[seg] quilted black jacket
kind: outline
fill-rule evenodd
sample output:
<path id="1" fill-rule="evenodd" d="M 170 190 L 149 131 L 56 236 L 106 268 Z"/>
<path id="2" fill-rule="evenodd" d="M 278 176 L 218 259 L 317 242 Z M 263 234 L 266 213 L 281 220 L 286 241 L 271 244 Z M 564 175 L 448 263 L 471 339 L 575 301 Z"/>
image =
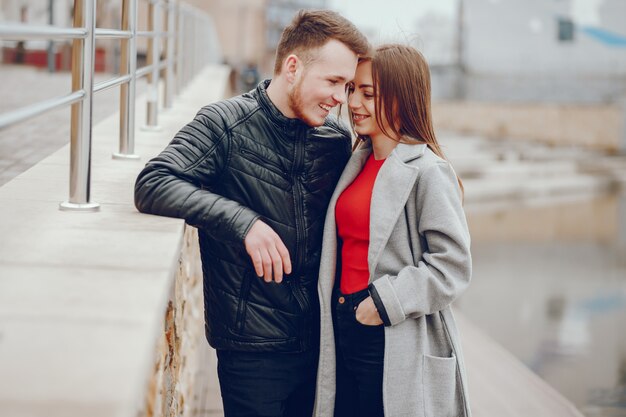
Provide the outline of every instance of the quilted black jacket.
<path id="1" fill-rule="evenodd" d="M 267 351 L 300 352 L 318 345 L 318 312 L 317 285 L 323 226 L 328 203 L 337 181 L 350 155 L 349 133 L 330 115 L 323 126 L 312 128 L 297 119 L 288 119 L 271 103 L 265 90 L 270 81 L 265 81 L 249 93 L 209 105 L 201 109 L 192 122 L 182 128 L 162 153 L 150 161 L 139 175 L 135 187 L 135 205 L 141 212 L 185 219 L 187 223 L 198 228 L 204 279 L 205 318 L 207 339 L 213 348 L 246 351 Z M 292 272 L 281 284 L 267 283 L 256 276 L 243 242 L 249 228 L 259 218 L 271 226 L 279 235 L 289 251 L 293 267 Z"/>

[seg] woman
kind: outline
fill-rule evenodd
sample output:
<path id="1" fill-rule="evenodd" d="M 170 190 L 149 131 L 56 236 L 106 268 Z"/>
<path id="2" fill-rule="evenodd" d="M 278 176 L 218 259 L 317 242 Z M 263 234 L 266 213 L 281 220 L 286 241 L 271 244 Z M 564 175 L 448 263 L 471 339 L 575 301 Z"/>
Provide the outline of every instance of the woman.
<path id="1" fill-rule="evenodd" d="M 321 317 L 321 339 L 315 417 L 469 416 L 465 372 L 457 328 L 449 306 L 468 285 L 471 275 L 470 239 L 462 206 L 462 186 L 451 166 L 445 159 L 433 131 L 430 104 L 430 82 L 428 66 L 422 55 L 411 47 L 393 44 L 379 47 L 372 57 L 361 60 L 349 92 L 348 104 L 358 145 L 343 173 L 331 200 L 325 226 L 319 286 Z"/>

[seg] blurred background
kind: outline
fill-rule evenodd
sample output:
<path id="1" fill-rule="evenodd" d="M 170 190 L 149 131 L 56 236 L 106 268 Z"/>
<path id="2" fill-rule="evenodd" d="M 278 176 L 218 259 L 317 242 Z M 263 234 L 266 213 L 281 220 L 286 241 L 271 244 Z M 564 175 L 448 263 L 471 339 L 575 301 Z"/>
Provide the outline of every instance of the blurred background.
<path id="1" fill-rule="evenodd" d="M 212 61 L 231 66 L 230 95 L 249 90 L 260 80 L 271 76 L 274 54 L 281 31 L 299 8 L 332 8 L 349 18 L 376 44 L 391 41 L 409 43 L 422 51 L 430 63 L 433 88 L 433 111 L 439 139 L 465 185 L 465 206 L 472 234 L 475 270 L 472 286 L 456 305 L 460 311 L 580 408 L 585 416 L 626 416 L 626 168 L 626 1 L 620 0 L 390 0 L 186 0 L 190 4 L 209 13 L 213 20 Z M 70 42 L 26 41 L 2 41 L 0 60 L 0 113 L 70 91 Z M 36 122 L 0 131 L 0 186 L 69 141 L 69 110 L 42 115 Z M 71 27 L 73 0 L 0 0 L 0 21 Z M 103 39 L 96 42 L 96 78 L 105 79 L 119 72 L 119 41 Z M 97 27 L 119 28 L 121 1 L 97 2 Z M 118 109 L 117 89 L 98 96 L 94 109 L 95 123 Z M 138 43 L 138 56 L 145 59 L 146 44 Z M 139 15 L 147 13 L 144 2 L 140 2 Z"/>

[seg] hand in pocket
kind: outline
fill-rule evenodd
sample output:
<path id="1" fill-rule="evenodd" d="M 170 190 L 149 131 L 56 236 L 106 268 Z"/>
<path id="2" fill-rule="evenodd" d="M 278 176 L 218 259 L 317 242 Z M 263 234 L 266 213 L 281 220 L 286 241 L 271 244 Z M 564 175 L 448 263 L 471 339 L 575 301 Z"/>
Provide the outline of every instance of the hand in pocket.
<path id="1" fill-rule="evenodd" d="M 370 326 L 375 326 L 383 324 L 383 321 L 382 321 L 371 296 L 369 296 L 361 302 L 358 306 L 356 310 L 355 316 L 357 321 L 362 324 Z"/>

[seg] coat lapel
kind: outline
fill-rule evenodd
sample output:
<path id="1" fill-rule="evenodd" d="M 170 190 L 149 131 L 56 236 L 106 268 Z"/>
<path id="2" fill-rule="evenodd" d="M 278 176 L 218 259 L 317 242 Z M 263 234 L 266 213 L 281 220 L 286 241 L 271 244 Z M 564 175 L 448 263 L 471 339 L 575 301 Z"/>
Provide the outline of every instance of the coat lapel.
<path id="1" fill-rule="evenodd" d="M 330 203 L 334 206 L 334 205 L 342 192 L 351 184 L 361 171 L 367 159 L 371 152 L 371 145 L 367 141 L 365 144 L 354 152 L 348 162 L 337 184 Z"/>
<path id="2" fill-rule="evenodd" d="M 348 162 L 337 184 L 329 203 L 324 229 L 322 254 L 321 259 L 320 272 L 319 276 L 323 287 L 328 288 L 332 288 L 334 282 L 337 253 L 337 237 L 335 211 L 337 200 L 341 194 L 353 181 L 357 177 L 371 152 L 371 145 L 366 143 L 354 152 Z"/>
<path id="3" fill-rule="evenodd" d="M 418 168 L 407 163 L 423 155 L 427 145 L 412 145 L 399 143 L 380 169 L 374 185 L 370 210 L 370 240 L 368 252 L 368 265 L 370 273 L 370 283 L 373 278 L 378 261 L 404 207 L 418 175 Z"/>

